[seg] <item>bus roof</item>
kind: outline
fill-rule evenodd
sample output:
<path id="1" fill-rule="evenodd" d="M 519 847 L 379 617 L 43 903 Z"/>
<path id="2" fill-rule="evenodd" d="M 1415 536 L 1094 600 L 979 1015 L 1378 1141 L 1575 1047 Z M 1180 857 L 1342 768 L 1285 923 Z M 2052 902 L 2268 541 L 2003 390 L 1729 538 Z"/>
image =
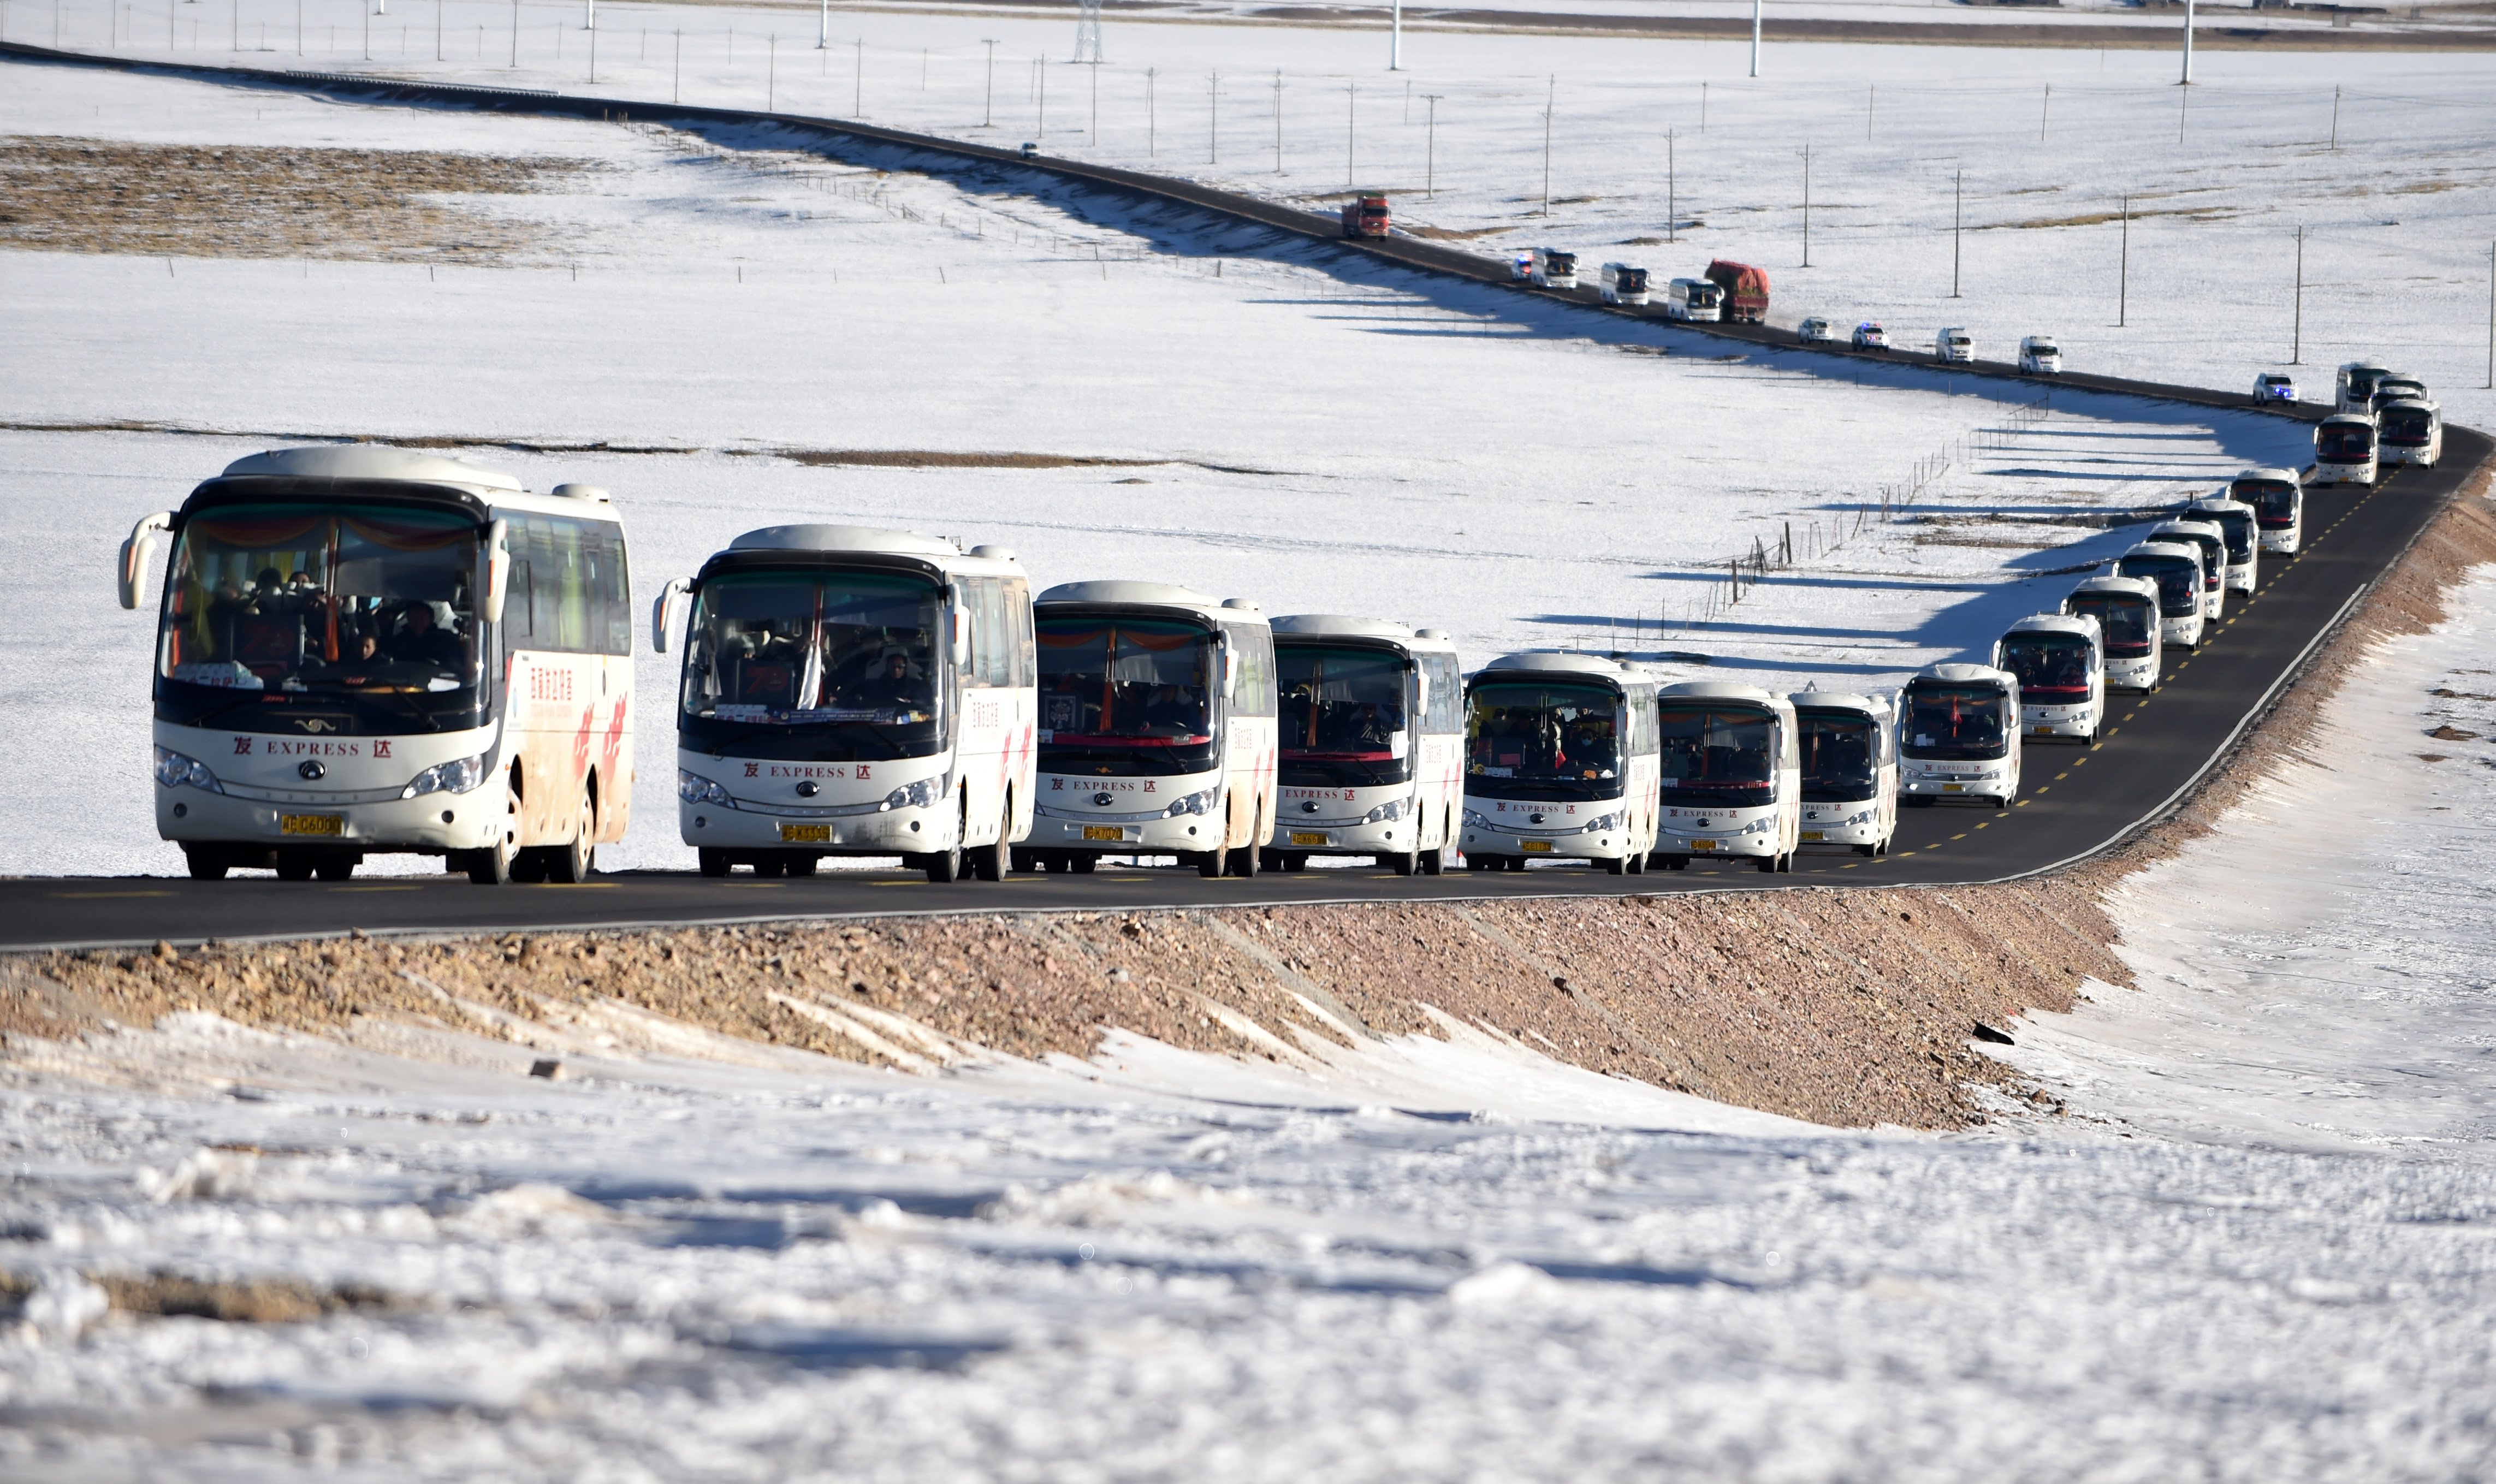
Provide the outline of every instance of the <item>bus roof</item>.
<path id="1" fill-rule="evenodd" d="M 2252 479 L 2274 479 L 2296 485 L 2302 484 L 2295 471 L 2277 467 L 2248 467 L 2240 471 L 2231 479 L 2231 483 Z"/>
<path id="2" fill-rule="evenodd" d="M 1035 602 L 1041 604 L 1131 605 L 1194 610 L 1212 622 L 1248 622 L 1264 625 L 1269 622 L 1254 603 L 1240 599 L 1222 600 L 1177 585 L 1144 581 L 1110 579 L 1059 584 L 1043 592 Z"/>
<path id="3" fill-rule="evenodd" d="M 2189 546 L 2179 541 L 2153 540 L 2138 542 L 2120 555 L 2118 561 L 2137 556 L 2175 558 L 2192 562 L 2198 566 L 2202 558 L 2197 546 Z"/>
<path id="4" fill-rule="evenodd" d="M 1928 665 L 1918 671 L 1908 684 L 1911 688 L 1919 682 L 1931 681 L 1946 684 L 1991 684 L 2007 689 L 2015 687 L 2017 681 L 2009 672 L 1989 665 L 1950 663 Z"/>
<path id="5" fill-rule="evenodd" d="M 1557 672 L 1577 674 L 1624 684 L 1639 678 L 1610 660 L 1589 655 L 1551 651 L 1511 654 L 1492 660 L 1475 673 L 1479 677 L 1498 672 Z"/>
<path id="6" fill-rule="evenodd" d="M 736 537 L 727 549 L 737 551 L 779 550 L 812 552 L 882 552 L 952 558 L 961 554 L 953 542 L 904 531 L 856 526 L 822 524 L 793 524 L 761 528 Z"/>
<path id="7" fill-rule="evenodd" d="M 2086 578 L 2075 586 L 2069 597 L 2099 594 L 2140 598 L 2153 603 L 2157 601 L 2156 583 L 2150 578 L 2114 575 L 2102 575 Z M 2143 543 L 2161 545 L 2167 543 Z M 2142 549 L 2137 545 L 2135 551 Z"/>
<path id="8" fill-rule="evenodd" d="M 2058 614 L 2035 614 L 2017 620 L 2005 631 L 2005 637 L 2021 633 L 2058 633 L 2080 634 L 2096 639 L 2102 632 L 2096 619 L 2090 616 Z"/>
<path id="9" fill-rule="evenodd" d="M 2328 416 L 2318 424 L 2318 428 L 2334 425 L 2355 425 L 2372 428 L 2374 424 L 2371 417 L 2365 415 L 2350 413 L 2341 413 Z"/>
<path id="10" fill-rule="evenodd" d="M 1891 708 L 1886 698 L 1852 693 L 1810 691 L 1788 693 L 1785 699 L 1798 710 L 1807 707 L 1853 711 L 1878 716 L 1888 712 Z"/>
<path id="11" fill-rule="evenodd" d="M 2220 514 L 2240 514 L 2251 516 L 2257 513 L 2251 505 L 2223 496 L 2214 496 L 2194 501 L 2186 508 L 2191 511 Z"/>
<path id="12" fill-rule="evenodd" d="M 1276 617 L 1270 621 L 1277 634 L 1339 635 L 1385 638 L 1402 641 L 1415 637 L 1414 631 L 1408 626 L 1394 621 L 1337 614 L 1295 614 Z"/>
<path id="13" fill-rule="evenodd" d="M 1659 699 L 1711 699 L 1737 700 L 1771 706 L 1786 703 L 1785 698 L 1763 688 L 1736 682 L 1709 680 L 1687 680 L 1659 687 Z"/>
<path id="14" fill-rule="evenodd" d="M 371 445 L 314 446 L 265 450 L 232 462 L 223 472 L 224 478 L 271 478 L 389 479 L 455 486 L 487 498 L 506 492 L 524 492 L 520 481 L 514 476 L 442 455 Z"/>
<path id="15" fill-rule="evenodd" d="M 2157 522 L 2151 529 L 2151 537 L 2172 536 L 2192 540 L 2213 540 L 2224 541 L 2224 530 L 2214 521 L 2176 518 Z"/>

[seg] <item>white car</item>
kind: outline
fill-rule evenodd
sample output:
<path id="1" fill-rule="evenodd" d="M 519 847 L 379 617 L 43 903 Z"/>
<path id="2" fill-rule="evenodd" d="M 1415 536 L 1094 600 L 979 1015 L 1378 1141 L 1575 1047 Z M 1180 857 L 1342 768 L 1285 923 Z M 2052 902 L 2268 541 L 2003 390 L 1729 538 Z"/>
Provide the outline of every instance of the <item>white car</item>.
<path id="1" fill-rule="evenodd" d="M 2018 366 L 2023 375 L 2059 375 L 2063 368 L 2062 353 L 2051 336 L 2031 335 L 2024 337 L 2020 343 Z"/>
<path id="2" fill-rule="evenodd" d="M 2297 389 L 2293 377 L 2284 373 L 2262 373 L 2255 378 L 2251 399 L 2258 404 L 2276 402 L 2293 402 L 2297 400 Z"/>
<path id="3" fill-rule="evenodd" d="M 1824 318 L 1812 317 L 1801 321 L 1796 331 L 1797 341 L 1807 344 L 1833 344 L 1836 338 L 1830 323 Z"/>
<path id="4" fill-rule="evenodd" d="M 1853 347 L 1859 350 L 1890 350 L 1890 341 L 1884 327 L 1876 322 L 1865 321 L 1859 324 L 1852 333 L 1851 340 Z"/>
<path id="5" fill-rule="evenodd" d="M 1934 344 L 1935 358 L 1948 362 L 1972 362 L 1977 358 L 1973 339 L 1969 331 L 1961 327 L 1945 327 L 1936 332 Z"/>

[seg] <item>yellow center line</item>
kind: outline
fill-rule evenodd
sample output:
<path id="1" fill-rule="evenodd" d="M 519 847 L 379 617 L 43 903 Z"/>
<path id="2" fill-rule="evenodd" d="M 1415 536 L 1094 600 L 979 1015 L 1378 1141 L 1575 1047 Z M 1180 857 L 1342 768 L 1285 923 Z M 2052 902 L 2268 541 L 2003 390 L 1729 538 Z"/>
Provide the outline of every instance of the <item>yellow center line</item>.
<path id="1" fill-rule="evenodd" d="M 168 897 L 175 894 L 170 890 L 120 890 L 114 891 L 58 892 L 45 893 L 48 898 L 70 900 Z"/>
<path id="2" fill-rule="evenodd" d="M 2014 807 L 2026 807 L 2029 802 L 2029 800 L 2023 798 L 2016 801 Z"/>
<path id="3" fill-rule="evenodd" d="M 1989 826 L 1991 820 L 1986 820 L 1980 823 L 1974 827 L 1980 830 Z"/>
<path id="4" fill-rule="evenodd" d="M 1966 834 L 1962 832 L 1951 837 L 1952 840 L 1962 840 L 1966 838 Z"/>
<path id="5" fill-rule="evenodd" d="M 2069 777 L 2068 770 L 2055 776 L 2055 781 L 2061 781 Z"/>
<path id="6" fill-rule="evenodd" d="M 2040 786 L 2031 791 L 2041 795 L 2044 792 L 2049 791 L 2050 785 L 2046 786 Z"/>

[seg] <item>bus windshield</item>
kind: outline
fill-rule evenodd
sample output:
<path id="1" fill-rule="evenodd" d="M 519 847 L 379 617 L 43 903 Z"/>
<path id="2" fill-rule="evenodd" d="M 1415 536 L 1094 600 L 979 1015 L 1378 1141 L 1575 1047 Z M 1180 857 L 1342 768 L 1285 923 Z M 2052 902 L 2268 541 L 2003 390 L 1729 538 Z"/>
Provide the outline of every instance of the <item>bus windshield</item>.
<path id="1" fill-rule="evenodd" d="M 170 722 L 248 731 L 315 729 L 328 735 L 463 729 L 481 725 L 479 631 L 473 598 L 480 559 L 480 527 L 465 513 L 389 505 L 266 504 L 217 507 L 186 519 L 171 558 L 160 630 L 157 696 L 159 715 Z"/>
<path id="2" fill-rule="evenodd" d="M 1778 747 L 1776 714 L 1763 707 L 1724 701 L 1679 701 L 1667 698 L 1660 707 L 1661 777 L 1665 804 L 1683 806 L 1763 807 L 1773 802 L 1773 769 Z"/>
<path id="3" fill-rule="evenodd" d="M 1878 725 L 1872 716 L 1854 710 L 1797 708 L 1801 775 L 1801 796 L 1803 802 L 1831 803 L 1862 801 L 1878 797 L 1877 773 L 1881 749 Z"/>
<path id="4" fill-rule="evenodd" d="M 2069 606 L 2074 615 L 2094 616 L 2100 624 L 2106 654 L 2125 659 L 2147 657 L 2156 620 L 2150 604 L 2136 597 L 2118 594 L 2080 595 L 2070 600 Z"/>
<path id="5" fill-rule="evenodd" d="M 2253 516 L 2243 511 L 2206 512 L 2205 517 L 2220 525 L 2229 562 L 2240 565 L 2253 559 L 2255 536 Z"/>
<path id="6" fill-rule="evenodd" d="M 2362 424 L 2340 423 L 2320 428 L 2317 437 L 2318 457 L 2335 461 L 2361 461 L 2370 456 L 2374 448 L 2374 430 Z"/>
<path id="7" fill-rule="evenodd" d="M 2387 444 L 2423 445 L 2428 441 L 2433 423 L 2433 414 L 2423 409 L 2396 408 L 2386 411 L 2381 419 L 2383 441 Z"/>
<path id="8" fill-rule="evenodd" d="M 1717 307 L 1721 301 L 1722 289 L 1712 283 L 1692 285 L 1688 293 L 1688 301 L 1696 307 Z"/>
<path id="9" fill-rule="evenodd" d="M 2089 686 L 2089 643 L 2085 635 L 2066 633 L 2034 632 L 2011 634 L 2004 639 L 1999 666 L 2019 678 L 2023 702 L 2052 704 L 2086 697 Z"/>
<path id="10" fill-rule="evenodd" d="M 2003 693 L 1989 686 L 1963 686 L 1919 679 L 1910 683 L 1903 696 L 1904 709 L 1900 734 L 1902 748 L 1920 757 L 1939 759 L 1981 759 L 2007 757 L 2008 742 Z"/>
<path id="11" fill-rule="evenodd" d="M 1468 697 L 1466 792 L 1496 798 L 1559 801 L 1614 798 L 1623 791 L 1619 747 L 1622 699 L 1618 693 L 1599 685 L 1494 680 L 1475 684 Z"/>
<path id="12" fill-rule="evenodd" d="M 681 727 L 689 746 L 808 761 L 866 761 L 933 755 L 943 749 L 941 670 L 933 644 L 942 625 L 940 591 L 928 577 L 884 572 L 828 572 L 810 570 L 728 573 L 703 580 L 688 630 L 681 699 Z"/>
<path id="13" fill-rule="evenodd" d="M 2295 522 L 2298 486 L 2289 481 L 2263 479 L 2240 479 L 2230 485 L 2229 498 L 2255 507 L 2259 523 L 2265 527 L 2284 528 Z"/>
<path id="14" fill-rule="evenodd" d="M 1279 783 L 1287 787 L 1321 788 L 1367 787 L 1404 782 L 1410 777 L 1410 750 L 1405 706 L 1408 662 L 1392 651 L 1361 647 L 1307 645 L 1277 637 L 1276 660 L 1279 699 Z"/>
<path id="15" fill-rule="evenodd" d="M 2185 616 L 2200 611 L 2201 577 L 2200 563 L 2185 557 L 2158 555 L 2154 556 L 2128 556 L 2118 562 L 2116 574 L 2129 577 L 2148 577 L 2155 581 L 2159 590 L 2162 612 L 2167 615 Z"/>
<path id="16" fill-rule="evenodd" d="M 1106 614 L 1040 617 L 1038 624 L 1041 771 L 1107 776 L 1164 776 L 1207 771 L 1216 765 L 1213 698 L 1218 665 L 1214 634 L 1204 625 L 1176 620 Z"/>

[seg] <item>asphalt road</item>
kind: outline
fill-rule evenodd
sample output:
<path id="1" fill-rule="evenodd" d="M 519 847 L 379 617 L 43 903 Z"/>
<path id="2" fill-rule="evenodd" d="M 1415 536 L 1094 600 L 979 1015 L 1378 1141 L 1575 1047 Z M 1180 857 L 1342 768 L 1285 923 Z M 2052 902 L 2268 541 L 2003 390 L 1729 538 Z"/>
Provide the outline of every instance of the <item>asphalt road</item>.
<path id="1" fill-rule="evenodd" d="M 1071 911 L 1649 893 L 1868 884 L 1935 885 L 1995 881 L 2047 869 L 2103 849 L 2173 808 L 2265 709 L 2305 659 L 2496 446 L 2478 432 L 2450 428 L 2441 469 L 2400 472 L 2374 490 L 2308 490 L 2305 550 L 2293 559 L 2265 559 L 2255 599 L 2231 603 L 2217 638 L 2197 655 L 2176 655 L 2154 694 L 2122 697 L 2099 745 L 2033 744 L 2026 751 L 2022 795 L 2010 811 L 1954 802 L 1904 813 L 1892 855 L 1879 860 L 1806 852 L 1790 876 L 1727 866 L 1617 878 L 1581 866 L 1539 864 L 1524 874 L 1469 872 L 1406 879 L 1363 868 L 1206 881 L 1190 869 L 1157 867 L 933 885 L 915 874 L 843 872 L 776 881 L 655 873 L 615 875 L 574 885 L 472 886 L 462 878 L 375 878 L 344 882 L 280 882 L 258 875 L 210 883 L 179 879 L 30 879 L 0 881 L 0 950 L 371 933 L 526 930 L 1014 911 Z M 1027 168 L 1201 207 L 1322 240 L 1338 241 L 1330 219 L 1181 181 L 827 120 L 654 105 L 627 105 L 637 116 L 727 122 L 771 121 L 952 156 Z M 242 68 L 162 69 L 420 105 L 447 102 L 512 111 L 606 116 L 616 101 L 280 74 Z M 1341 247 L 1420 268 L 1504 284 L 1505 263 L 1420 239 L 1398 237 Z M 2049 383 L 2208 406 L 2245 407 L 2242 394 L 2071 373 Z M 1800 351 L 1785 330 L 1731 325 L 1684 328 Z M 0 57 L 130 67 L 6 43 Z M 1984 362 L 1948 367 L 1950 375 L 2024 380 L 2012 365 Z M 1555 294 L 1600 312 L 1657 318 L 1662 309 L 1604 308 L 1587 289 Z M 2306 403 L 2271 411 L 2313 421 L 2326 409 Z M 1931 356 L 1906 352 L 1880 359 L 1931 365 Z M 1856 356 L 1841 346 L 1808 354 Z"/>

